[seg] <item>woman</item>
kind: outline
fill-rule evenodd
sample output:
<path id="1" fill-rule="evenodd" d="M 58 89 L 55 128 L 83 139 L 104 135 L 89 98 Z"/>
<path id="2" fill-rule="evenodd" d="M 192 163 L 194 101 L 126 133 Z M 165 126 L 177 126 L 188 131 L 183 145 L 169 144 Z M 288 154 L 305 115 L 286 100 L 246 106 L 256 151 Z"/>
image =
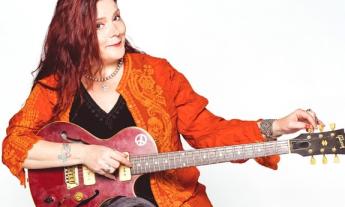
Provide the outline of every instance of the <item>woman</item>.
<path id="1" fill-rule="evenodd" d="M 74 0 L 59 0 L 48 32 L 42 57 L 31 93 L 22 109 L 11 119 L 3 145 L 3 161 L 24 185 L 25 177 L 24 169 L 39 169 L 83 164 L 93 171 L 110 179 L 115 179 L 113 174 L 120 165 L 131 166 L 124 153 L 104 146 L 77 143 L 63 144 L 46 141 L 36 133 L 46 124 L 55 121 L 72 122 L 86 129 L 99 138 L 108 138 L 127 126 L 137 126 L 147 130 L 155 139 L 159 152 L 177 151 L 183 149 L 178 134 L 182 134 L 189 144 L 196 148 L 201 148 L 258 142 L 273 139 L 281 135 L 295 132 L 307 128 L 315 128 L 323 122 L 317 120 L 315 113 L 311 111 L 298 110 L 280 119 L 266 119 L 257 121 L 225 120 L 210 113 L 206 108 L 207 100 L 195 93 L 184 76 L 173 68 L 166 60 L 149 56 L 138 51 L 129 44 L 125 37 L 126 29 L 116 2 L 112 0 Z M 195 168 L 191 167 L 145 175 L 140 186 L 138 194 L 141 198 L 115 198 L 107 201 L 103 206 L 211 206 L 203 185 L 198 182 L 199 171 Z M 260 164 L 275 169 L 279 160 L 278 156 L 256 158 Z"/>

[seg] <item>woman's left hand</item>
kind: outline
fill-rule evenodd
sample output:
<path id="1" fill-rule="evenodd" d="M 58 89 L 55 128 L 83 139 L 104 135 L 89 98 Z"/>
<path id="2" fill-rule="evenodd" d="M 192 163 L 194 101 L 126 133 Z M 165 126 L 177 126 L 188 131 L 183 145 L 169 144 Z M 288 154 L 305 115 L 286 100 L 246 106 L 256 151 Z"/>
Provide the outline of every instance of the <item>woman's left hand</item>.
<path id="1" fill-rule="evenodd" d="M 313 130 L 319 128 L 317 127 L 321 125 L 324 126 L 323 122 L 317 118 L 316 113 L 310 109 L 305 110 L 299 109 L 296 110 L 290 114 L 282 118 L 275 120 L 272 125 L 272 132 L 274 137 L 277 137 L 281 135 L 286 134 L 294 133 L 302 129 L 309 129 Z"/>

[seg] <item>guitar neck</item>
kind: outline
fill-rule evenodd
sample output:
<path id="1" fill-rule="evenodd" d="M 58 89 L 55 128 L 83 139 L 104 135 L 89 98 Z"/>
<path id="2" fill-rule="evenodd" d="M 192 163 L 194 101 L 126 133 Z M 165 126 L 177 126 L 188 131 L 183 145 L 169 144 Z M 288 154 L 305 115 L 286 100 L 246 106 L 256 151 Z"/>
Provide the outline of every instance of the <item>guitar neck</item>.
<path id="1" fill-rule="evenodd" d="M 138 174 L 150 173 L 155 172 L 186 167 L 207 165 L 226 162 L 267 156 L 271 155 L 288 154 L 290 151 L 289 139 L 282 141 L 275 141 L 253 144 L 249 144 L 229 146 L 224 147 L 208 148 L 194 150 L 171 152 L 155 154 L 141 155 L 135 155 L 130 157 L 130 161 L 134 164 L 131 170 L 133 175 Z"/>

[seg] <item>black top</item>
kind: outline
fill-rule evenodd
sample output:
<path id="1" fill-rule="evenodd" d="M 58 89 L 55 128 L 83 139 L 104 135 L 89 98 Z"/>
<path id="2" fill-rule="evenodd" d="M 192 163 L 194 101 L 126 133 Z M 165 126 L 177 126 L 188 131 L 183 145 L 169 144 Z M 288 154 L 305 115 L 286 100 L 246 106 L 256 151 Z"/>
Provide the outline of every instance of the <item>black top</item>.
<path id="1" fill-rule="evenodd" d="M 114 106 L 109 113 L 107 113 L 97 105 L 85 88 L 81 86 L 80 94 L 83 100 L 82 102 L 78 93 L 75 97 L 70 111 L 70 122 L 74 123 L 78 125 L 88 131 L 95 136 L 101 139 L 105 139 L 111 137 L 122 129 L 131 126 L 135 126 L 135 123 L 131 114 L 129 111 L 125 101 L 122 96 L 119 96 L 118 100 Z M 135 191 L 137 196 L 144 198 L 148 200 L 157 206 L 150 185 L 149 178 L 150 178 L 149 174 L 145 174 L 138 179 L 135 186 Z"/>

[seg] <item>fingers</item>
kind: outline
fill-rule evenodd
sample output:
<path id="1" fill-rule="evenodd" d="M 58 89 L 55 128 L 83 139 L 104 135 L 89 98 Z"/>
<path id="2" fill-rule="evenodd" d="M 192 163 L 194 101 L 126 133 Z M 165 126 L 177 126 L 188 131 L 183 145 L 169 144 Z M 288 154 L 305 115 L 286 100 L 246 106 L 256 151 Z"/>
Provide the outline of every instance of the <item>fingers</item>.
<path id="1" fill-rule="evenodd" d="M 117 169 L 120 165 L 120 164 L 117 160 L 110 158 L 106 160 L 106 163 L 111 167 Z"/>
<path id="2" fill-rule="evenodd" d="M 125 158 L 122 156 L 128 156 L 123 154 L 117 151 L 111 151 L 110 156 L 111 157 L 105 158 L 104 163 L 102 168 L 106 173 L 110 173 L 111 174 L 115 172 L 117 168 L 121 165 L 122 161 L 125 160 L 127 164 L 131 166 L 131 163 Z"/>
<path id="3" fill-rule="evenodd" d="M 107 172 L 103 170 L 100 170 L 95 172 L 106 177 L 113 180 L 116 180 L 116 177 L 114 175 Z"/>
<path id="4" fill-rule="evenodd" d="M 319 122 L 315 112 L 310 109 L 307 109 L 306 112 L 311 115 L 314 120 L 316 123 L 316 125 L 318 125 L 318 121 Z"/>
<path id="5" fill-rule="evenodd" d="M 132 167 L 132 165 L 128 159 L 128 155 L 125 154 L 117 151 L 113 151 L 113 153 L 111 153 L 111 158 L 119 162 L 128 167 Z"/>
<path id="6" fill-rule="evenodd" d="M 304 122 L 299 121 L 297 122 L 293 122 L 289 124 L 289 128 L 291 129 L 295 129 L 298 130 L 303 129 L 310 128 L 310 125 Z"/>
<path id="7" fill-rule="evenodd" d="M 317 126 L 325 126 L 323 122 L 319 119 L 318 118 L 315 112 L 311 109 L 307 109 L 306 112 L 310 114 L 313 118 L 315 121 L 317 125 L 315 128 L 317 128 Z"/>
<path id="8" fill-rule="evenodd" d="M 310 129 L 313 128 L 315 129 L 318 128 L 318 125 L 323 125 L 324 127 L 324 123 L 320 120 L 317 117 L 316 113 L 310 109 L 304 110 L 299 109 L 298 111 L 297 109 L 297 113 L 298 121 L 302 124 L 297 124 L 301 127 L 304 125 L 301 122 L 305 123 L 303 128 Z"/>
<path id="9" fill-rule="evenodd" d="M 105 173 L 104 176 L 110 179 L 115 180 L 116 180 L 116 177 L 114 175 L 107 173 Z"/>
<path id="10" fill-rule="evenodd" d="M 307 124 L 311 124 L 313 128 L 317 128 L 317 122 L 315 113 L 310 111 L 300 110 L 299 113 L 299 121 L 307 120 Z"/>
<path id="11" fill-rule="evenodd" d="M 104 172 L 111 174 L 115 172 L 117 168 L 118 167 L 112 167 L 111 165 L 107 164 L 106 163 L 105 167 L 102 168 Z"/>
<path id="12" fill-rule="evenodd" d="M 94 172 L 99 173 L 97 174 L 103 175 L 111 179 L 114 179 L 114 172 L 118 169 L 120 165 L 124 165 L 128 167 L 132 167 L 132 165 L 129 161 L 128 159 L 128 155 L 125 154 L 117 151 L 105 146 L 95 145 L 89 145 L 90 151 L 91 152 L 86 154 L 88 155 L 85 159 L 85 165 Z"/>

